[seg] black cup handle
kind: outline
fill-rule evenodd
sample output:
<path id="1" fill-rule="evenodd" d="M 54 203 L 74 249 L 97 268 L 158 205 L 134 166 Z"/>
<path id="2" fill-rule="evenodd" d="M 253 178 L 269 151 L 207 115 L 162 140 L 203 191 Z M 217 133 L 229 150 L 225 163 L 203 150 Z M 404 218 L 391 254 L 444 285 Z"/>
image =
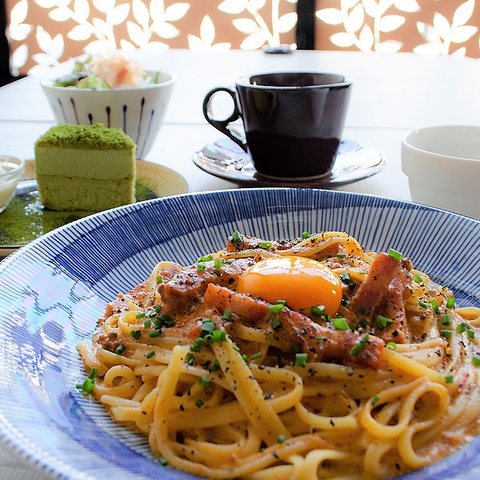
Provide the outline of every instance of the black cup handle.
<path id="1" fill-rule="evenodd" d="M 241 138 L 233 133 L 230 124 L 241 118 L 240 110 L 239 110 L 236 98 L 236 89 L 222 86 L 214 88 L 207 93 L 204 99 L 203 106 L 203 113 L 206 120 L 210 124 L 228 137 L 238 145 L 247 153 L 247 146 L 245 138 Z M 234 110 L 228 118 L 224 119 L 215 119 L 212 114 L 212 108 L 211 103 L 214 95 L 219 92 L 225 92 L 229 94 L 233 101 Z"/>

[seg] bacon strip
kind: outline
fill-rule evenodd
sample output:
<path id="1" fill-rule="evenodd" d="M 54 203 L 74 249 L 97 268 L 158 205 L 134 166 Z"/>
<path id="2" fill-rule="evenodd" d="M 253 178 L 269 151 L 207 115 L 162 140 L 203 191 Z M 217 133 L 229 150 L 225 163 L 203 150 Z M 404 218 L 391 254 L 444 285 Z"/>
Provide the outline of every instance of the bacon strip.
<path id="1" fill-rule="evenodd" d="M 410 334 L 407 321 L 403 296 L 404 284 L 398 275 L 392 281 L 386 294 L 383 299 L 381 308 L 382 314 L 386 317 L 394 321 L 387 329 L 382 332 L 375 333 L 386 342 L 392 341 L 396 343 L 406 343 L 409 338 Z"/>
<path id="2" fill-rule="evenodd" d="M 213 261 L 206 262 L 204 270 L 199 270 L 196 264 L 183 269 L 167 282 L 160 284 L 158 290 L 162 300 L 163 310 L 166 314 L 171 314 L 187 311 L 193 302 L 203 296 L 208 284 L 213 283 L 234 287 L 240 277 L 246 269 L 253 265 L 254 261 L 252 258 L 236 259 L 232 264 L 223 264 L 222 268 L 215 268 Z"/>
<path id="3" fill-rule="evenodd" d="M 395 276 L 397 276 L 401 269 L 401 262 L 387 254 L 382 252 L 376 257 L 371 266 L 366 278 L 360 286 L 350 302 L 350 308 L 357 313 L 363 313 L 367 311 L 373 312 L 377 308 Z"/>
<path id="4" fill-rule="evenodd" d="M 304 315 L 285 307 L 277 314 L 270 313 L 268 309 L 268 303 L 214 284 L 209 284 L 205 293 L 204 302 L 222 313 L 226 310 L 230 310 L 239 317 L 244 319 L 254 326 L 262 327 L 277 338 L 282 340 L 288 348 L 299 347 L 301 351 L 307 353 L 309 361 L 339 361 L 345 364 L 378 368 L 385 343 L 377 337 L 370 335 L 364 347 L 355 354 L 351 353 L 352 348 L 359 344 L 363 335 L 351 330 L 337 330 L 319 325 Z M 269 323 L 275 318 L 279 318 L 281 326 L 274 331 Z"/>

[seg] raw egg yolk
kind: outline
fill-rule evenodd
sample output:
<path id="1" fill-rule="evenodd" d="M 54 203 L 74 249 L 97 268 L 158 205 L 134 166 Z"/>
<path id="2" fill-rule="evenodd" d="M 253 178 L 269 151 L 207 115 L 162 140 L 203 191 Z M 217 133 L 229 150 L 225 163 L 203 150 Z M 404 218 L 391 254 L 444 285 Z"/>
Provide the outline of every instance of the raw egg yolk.
<path id="1" fill-rule="evenodd" d="M 324 305 L 327 314 L 335 314 L 339 309 L 342 297 L 342 289 L 341 282 L 331 269 L 319 262 L 308 258 L 292 256 L 277 258 L 270 258 L 260 261 L 248 269 L 239 279 L 237 291 L 258 297 L 270 303 L 276 303 L 280 300 L 285 300 L 288 306 L 294 309 L 304 309 L 319 305 Z"/>

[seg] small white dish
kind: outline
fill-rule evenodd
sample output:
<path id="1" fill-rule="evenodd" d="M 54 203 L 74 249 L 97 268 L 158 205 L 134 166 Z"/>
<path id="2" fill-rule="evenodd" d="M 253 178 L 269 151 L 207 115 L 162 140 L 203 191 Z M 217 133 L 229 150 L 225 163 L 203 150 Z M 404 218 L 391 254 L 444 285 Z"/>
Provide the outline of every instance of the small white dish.
<path id="1" fill-rule="evenodd" d="M 480 126 L 456 125 L 446 126 L 434 126 L 415 130 L 406 135 L 402 142 L 402 169 L 408 178 L 412 201 L 440 208 L 475 218 L 480 220 L 480 190 L 477 185 L 480 177 Z"/>
<path id="2" fill-rule="evenodd" d="M 8 206 L 12 198 L 17 185 L 25 169 L 25 164 L 24 160 L 16 157 L 5 155 L 0 155 L 0 213 L 4 212 Z"/>

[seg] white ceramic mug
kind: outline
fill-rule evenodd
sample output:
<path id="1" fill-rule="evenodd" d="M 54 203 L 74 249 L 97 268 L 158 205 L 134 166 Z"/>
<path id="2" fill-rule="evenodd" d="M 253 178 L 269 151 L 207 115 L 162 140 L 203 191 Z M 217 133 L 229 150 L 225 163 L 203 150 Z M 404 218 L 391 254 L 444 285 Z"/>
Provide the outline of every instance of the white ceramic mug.
<path id="1" fill-rule="evenodd" d="M 460 125 L 445 125 L 416 129 L 405 136 L 402 142 L 401 156 L 403 172 L 408 176 L 411 197 L 414 202 L 444 209 L 480 220 L 480 126 Z"/>

